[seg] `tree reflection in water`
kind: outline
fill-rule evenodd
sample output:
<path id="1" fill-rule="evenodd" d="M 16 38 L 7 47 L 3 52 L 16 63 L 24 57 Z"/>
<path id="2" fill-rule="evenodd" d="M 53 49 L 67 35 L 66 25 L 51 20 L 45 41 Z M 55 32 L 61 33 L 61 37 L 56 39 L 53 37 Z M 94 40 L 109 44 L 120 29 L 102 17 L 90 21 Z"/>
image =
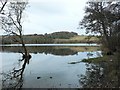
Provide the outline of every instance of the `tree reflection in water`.
<path id="1" fill-rule="evenodd" d="M 32 56 L 24 58 L 24 55 L 21 60 L 18 61 L 21 63 L 23 62 L 22 66 L 18 69 L 14 68 L 12 68 L 14 69 L 6 73 L 2 72 L 4 73 L 1 73 L 2 77 L 2 86 L 3 90 L 7 88 L 12 88 L 13 89 L 20 88 L 18 89 L 22 88 L 23 84 L 23 79 L 24 81 L 23 76 L 23 75 L 26 65 L 29 64 L 29 61 L 31 57 Z"/>
<path id="2" fill-rule="evenodd" d="M 80 52 L 89 52 L 96 51 L 100 51 L 100 48 L 98 47 L 90 46 L 86 47 L 88 46 L 80 46 L 82 47 L 78 46 L 26 46 L 27 49 L 29 53 L 34 53 L 35 54 L 42 53 L 55 55 L 64 56 L 73 55 L 77 55 L 79 51 Z M 24 52 L 21 46 L 13 46 L 15 47 L 11 46 L 3 46 L 2 48 L 2 52 L 8 52 L 19 53 Z M 88 55 L 89 57 L 93 55 L 89 53 Z"/>
<path id="3" fill-rule="evenodd" d="M 119 81 L 120 77 L 120 54 L 116 54 L 112 60 L 107 60 L 106 62 L 102 62 L 95 64 L 91 63 L 93 64 L 88 64 L 87 62 L 86 67 L 87 65 L 86 75 L 81 75 L 79 81 L 83 88 L 120 88 L 120 79 Z"/>

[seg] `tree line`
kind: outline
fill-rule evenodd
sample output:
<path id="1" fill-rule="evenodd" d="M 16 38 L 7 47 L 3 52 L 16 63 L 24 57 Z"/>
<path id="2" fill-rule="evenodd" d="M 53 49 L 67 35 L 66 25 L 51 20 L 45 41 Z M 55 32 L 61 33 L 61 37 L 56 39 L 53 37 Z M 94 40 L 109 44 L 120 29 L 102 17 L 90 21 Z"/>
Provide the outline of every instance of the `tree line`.
<path id="1" fill-rule="evenodd" d="M 60 32 L 56 32 L 49 34 L 46 33 L 45 36 L 49 38 L 58 39 L 68 39 L 72 37 L 79 35 L 78 34 L 74 32 L 61 31 Z"/>
<path id="2" fill-rule="evenodd" d="M 59 32 L 55 32 L 50 34 L 47 34 L 47 33 L 43 35 L 44 34 L 39 34 L 25 35 L 22 36 L 23 40 L 25 44 L 46 44 L 53 43 L 56 41 L 53 39 L 70 39 L 70 38 L 78 35 L 78 34 L 74 32 L 70 32 L 63 31 Z M 4 36 L 0 37 L 2 38 L 2 44 L 16 44 L 23 43 L 19 40 L 21 39 L 15 35 L 12 35 L 8 36 Z"/>

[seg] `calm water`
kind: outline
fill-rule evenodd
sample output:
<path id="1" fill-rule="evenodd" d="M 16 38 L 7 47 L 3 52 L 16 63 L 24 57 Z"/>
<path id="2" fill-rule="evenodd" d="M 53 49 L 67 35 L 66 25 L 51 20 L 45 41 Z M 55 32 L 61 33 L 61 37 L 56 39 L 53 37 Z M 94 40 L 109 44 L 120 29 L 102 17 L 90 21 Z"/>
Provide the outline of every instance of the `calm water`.
<path id="1" fill-rule="evenodd" d="M 2 74 L 1 74 L 3 78 L 3 87 L 14 87 L 33 88 L 79 88 L 83 86 L 79 83 L 80 75 L 85 75 L 86 73 L 86 64 L 81 62 L 80 61 L 85 58 L 89 58 L 98 57 L 98 53 L 102 53 L 97 49 L 93 47 L 92 51 L 88 51 L 90 47 L 55 47 L 56 46 L 50 47 L 27 47 L 28 50 L 32 56 L 32 58 L 26 64 L 24 61 L 20 61 L 20 60 L 22 57 L 21 53 L 22 51 L 21 47 L 15 47 L 5 46 L 7 47 L 3 47 L 3 51 L 0 52 L 0 54 L 2 57 Z M 81 63 L 71 64 L 69 63 L 72 62 L 79 62 Z M 92 55 L 87 54 L 90 52 L 91 54 Z M 24 68 L 20 68 L 24 66 Z M 77 49 L 79 48 L 80 50 Z"/>
<path id="2" fill-rule="evenodd" d="M 65 88 L 72 87 L 80 87 L 79 80 L 79 79 L 78 75 L 83 74 L 85 74 L 86 68 L 85 63 L 71 64 L 67 64 L 70 62 L 75 61 L 79 61 L 84 58 L 87 58 L 87 52 L 79 52 L 78 55 L 60 56 L 48 54 L 32 54 L 31 53 L 32 57 L 30 60 L 29 65 L 28 63 L 25 69 L 24 76 L 24 83 L 23 87 L 41 87 L 50 87 L 48 88 L 55 87 L 67 87 Z M 18 62 L 19 57 L 20 59 L 20 54 L 16 53 L 6 53 L 6 52 L 1 54 L 3 58 L 2 66 L 3 64 L 3 70 L 4 72 L 8 72 L 14 68 L 15 66 L 18 70 L 21 65 L 22 62 Z M 96 52 L 91 52 L 94 54 L 93 57 L 97 57 Z M 37 79 L 37 77 L 42 77 L 39 79 Z M 53 78 L 50 78 L 51 77 Z"/>
<path id="3" fill-rule="evenodd" d="M 107 60 L 103 62 L 95 63 L 87 63 L 79 62 L 83 59 L 98 57 L 102 56 L 101 53 L 100 48 L 96 46 L 50 46 L 46 45 L 48 46 L 28 46 L 26 47 L 32 57 L 30 60 L 21 60 L 23 51 L 22 47 L 18 46 L 7 46 L 1 47 L 0 52 L 0 56 L 2 56 L 2 58 L 0 64 L 2 64 L 2 67 L 0 67 L 0 71 L 2 68 L 2 72 L 0 74 L 0 80 L 2 84 L 1 86 L 4 88 L 8 87 L 13 88 L 64 88 L 113 88 L 120 88 L 120 53 L 117 54 L 113 56 L 109 56 L 109 59 L 105 58 Z"/>
<path id="4" fill-rule="evenodd" d="M 77 43 L 75 44 L 26 44 L 26 46 L 101 46 L 98 44 L 94 44 L 82 43 Z M 1 46 L 23 46 L 20 44 L 8 44 L 6 45 L 5 43 L 4 45 L 0 45 Z"/>

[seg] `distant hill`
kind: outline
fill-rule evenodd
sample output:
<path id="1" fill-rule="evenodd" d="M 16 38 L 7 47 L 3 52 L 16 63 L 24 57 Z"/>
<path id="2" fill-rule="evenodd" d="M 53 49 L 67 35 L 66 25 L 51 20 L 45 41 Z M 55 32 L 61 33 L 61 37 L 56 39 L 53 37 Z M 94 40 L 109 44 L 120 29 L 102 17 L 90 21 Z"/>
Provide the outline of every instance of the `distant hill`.
<path id="1" fill-rule="evenodd" d="M 47 33 L 43 35 L 44 34 L 38 34 L 24 35 L 23 38 L 25 43 L 27 44 L 31 43 L 29 44 L 34 44 L 49 43 L 54 43 L 54 39 L 68 39 L 72 37 L 79 35 L 78 34 L 74 32 L 69 32 L 64 31 L 60 32 L 56 32 L 49 34 L 47 34 Z M 20 41 L 18 37 L 14 35 L 10 36 L 4 36 L 0 37 L 1 39 L 2 37 L 2 43 L 5 44 L 10 44 L 10 43 L 14 44 L 21 43 L 18 41 Z"/>
<path id="2" fill-rule="evenodd" d="M 45 36 L 49 38 L 58 39 L 68 39 L 72 37 L 79 35 L 78 34 L 74 32 L 69 32 L 63 31 L 61 32 L 56 32 L 49 34 L 46 33 Z"/>

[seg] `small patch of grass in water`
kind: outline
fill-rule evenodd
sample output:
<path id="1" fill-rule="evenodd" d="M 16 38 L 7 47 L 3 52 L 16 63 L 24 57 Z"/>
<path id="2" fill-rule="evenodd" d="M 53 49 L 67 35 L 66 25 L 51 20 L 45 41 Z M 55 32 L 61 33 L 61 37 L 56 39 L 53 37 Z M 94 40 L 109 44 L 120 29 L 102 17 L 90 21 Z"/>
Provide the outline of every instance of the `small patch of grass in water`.
<path id="1" fill-rule="evenodd" d="M 84 59 L 80 62 L 83 62 L 94 63 L 107 62 L 111 60 L 111 56 L 110 56 L 104 55 L 106 56 L 94 58 Z"/>
<path id="2" fill-rule="evenodd" d="M 75 64 L 83 62 L 86 63 L 97 63 L 95 64 L 100 63 L 104 63 L 102 62 L 111 63 L 115 62 L 119 59 L 116 57 L 120 56 L 120 55 L 118 55 L 117 53 L 113 55 L 104 55 L 101 57 L 91 58 L 87 59 L 83 59 L 80 61 L 74 61 L 67 63 L 70 64 Z"/>
<path id="3" fill-rule="evenodd" d="M 76 64 L 82 62 L 80 61 L 73 61 L 71 62 L 67 63 L 69 64 Z"/>

